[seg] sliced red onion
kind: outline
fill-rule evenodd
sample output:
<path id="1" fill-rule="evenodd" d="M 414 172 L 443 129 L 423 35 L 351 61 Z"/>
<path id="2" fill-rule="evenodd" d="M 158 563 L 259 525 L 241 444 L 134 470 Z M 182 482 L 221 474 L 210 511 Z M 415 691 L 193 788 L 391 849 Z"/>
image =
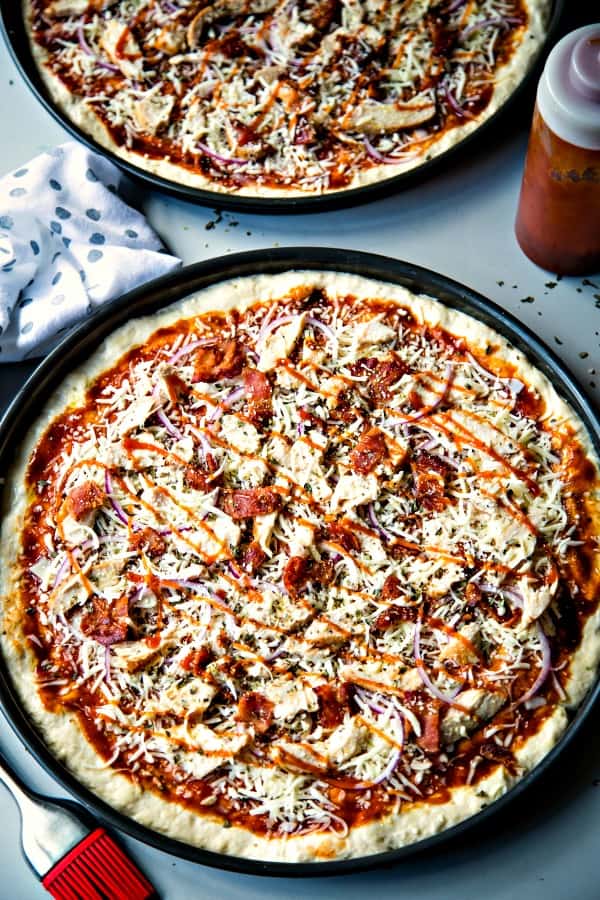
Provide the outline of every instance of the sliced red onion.
<path id="1" fill-rule="evenodd" d="M 514 378 L 503 379 L 481 365 L 471 352 L 467 352 L 467 356 L 471 364 L 482 377 L 492 380 L 496 386 L 499 382 L 506 387 L 512 394 L 517 395 L 522 391 L 525 386 L 521 380 Z"/>
<path id="2" fill-rule="evenodd" d="M 442 93 L 452 110 L 460 117 L 470 118 L 472 119 L 476 117 L 473 114 L 469 112 L 457 101 L 452 92 L 446 84 L 441 84 L 440 87 Z"/>
<path id="3" fill-rule="evenodd" d="M 245 394 L 245 388 L 241 386 L 234 389 L 221 401 L 220 401 L 211 414 L 208 420 L 209 422 L 213 423 L 219 420 L 226 410 Z"/>
<path id="4" fill-rule="evenodd" d="M 445 378 L 444 384 L 441 393 L 433 404 L 420 410 L 412 416 L 401 419 L 395 419 L 396 422 L 405 425 L 416 421 L 427 416 L 436 410 L 445 400 L 451 387 L 454 375 L 454 365 L 449 361 L 446 365 L 444 378 Z"/>
<path id="5" fill-rule="evenodd" d="M 214 151 L 205 144 L 198 141 L 197 146 L 200 151 L 207 156 L 225 165 L 248 165 L 249 160 L 241 158 L 227 157 Z"/>
<path id="6" fill-rule="evenodd" d="M 267 656 L 264 657 L 265 662 L 273 662 L 283 654 L 285 647 L 286 640 L 284 639 L 273 652 L 272 652 Z"/>
<path id="7" fill-rule="evenodd" d="M 394 538 L 380 523 L 376 515 L 373 504 L 371 501 L 367 506 L 369 519 L 373 527 L 383 541 L 388 542 Z"/>
<path id="8" fill-rule="evenodd" d="M 390 155 L 384 155 L 374 147 L 365 136 L 363 143 L 366 151 L 369 156 L 376 161 L 383 164 L 398 165 L 406 162 L 415 157 L 415 154 L 404 155 L 402 158 Z"/>
<path id="9" fill-rule="evenodd" d="M 506 16 L 504 17 L 490 17 L 473 23 L 461 31 L 460 38 L 463 39 L 473 33 L 489 27 L 500 27 L 504 29 L 508 28 L 513 24 L 523 24 L 520 18 L 512 16 Z"/>
<path id="10" fill-rule="evenodd" d="M 447 8 L 447 12 L 450 13 L 454 12 L 463 6 L 464 6 L 467 0 L 452 0 L 452 1 Z"/>
<path id="11" fill-rule="evenodd" d="M 337 355 L 338 347 L 338 340 L 332 329 L 314 317 L 310 316 L 306 318 L 306 324 L 321 331 L 327 338 L 332 343 L 333 355 Z"/>
<path id="12" fill-rule="evenodd" d="M 270 590 L 276 593 L 287 595 L 287 592 L 283 585 L 278 585 L 274 583 L 266 581 L 256 581 L 254 584 L 255 588 L 259 590 L 265 589 Z"/>
<path id="13" fill-rule="evenodd" d="M 372 784 L 375 785 L 381 784 L 389 779 L 395 770 L 400 760 L 402 753 L 402 749 L 399 747 L 394 747 L 387 765 L 386 766 L 379 776 L 372 780 Z M 400 744 L 404 745 L 404 729 L 401 717 L 397 712 L 394 717 L 398 725 L 400 732 Z"/>
<path id="14" fill-rule="evenodd" d="M 175 14 L 179 12 L 179 7 L 173 3 L 168 0 L 163 0 L 162 5 L 163 9 L 171 13 Z"/>
<path id="15" fill-rule="evenodd" d="M 79 45 L 84 54 L 93 58 L 94 54 L 87 42 L 85 38 L 84 30 L 82 24 L 79 24 L 76 32 Z"/>
<path id="16" fill-rule="evenodd" d="M 196 340 L 189 343 L 179 349 L 167 359 L 167 362 L 171 364 L 192 352 L 197 348 L 212 345 L 214 345 L 215 341 L 214 337 L 209 339 Z"/>
<path id="17" fill-rule="evenodd" d="M 270 321 L 262 325 L 257 339 L 257 343 L 262 343 L 271 332 L 279 327 L 290 323 L 294 320 L 295 316 L 289 315 L 283 315 L 277 317 Z"/>
<path id="18" fill-rule="evenodd" d="M 227 562 L 227 568 L 231 575 L 237 580 L 241 577 L 241 573 L 234 567 L 233 563 L 229 560 Z"/>
<path id="19" fill-rule="evenodd" d="M 414 658 L 417 665 L 417 670 L 421 679 L 432 695 L 441 701 L 449 705 L 453 704 L 455 698 L 461 690 L 461 686 L 459 686 L 450 694 L 446 694 L 437 687 L 431 679 L 425 668 L 420 645 L 421 628 L 422 622 L 419 618 L 415 626 L 413 648 L 414 646 Z"/>
<path id="20" fill-rule="evenodd" d="M 482 582 L 477 585 L 482 592 L 487 594 L 494 595 L 503 594 L 513 601 L 518 608 L 522 609 L 524 605 L 524 599 L 522 593 L 517 588 L 513 588 L 501 586 L 496 586 Z"/>
<path id="21" fill-rule="evenodd" d="M 551 648 L 548 639 L 539 622 L 536 625 L 538 636 L 542 646 L 542 654 L 540 671 L 532 686 L 518 699 L 517 704 L 522 704 L 531 698 L 534 697 L 544 684 L 551 670 Z"/>
<path id="22" fill-rule="evenodd" d="M 113 72 L 119 72 L 121 71 L 118 66 L 106 62 L 97 58 L 95 54 L 86 41 L 82 23 L 77 28 L 77 32 L 78 43 L 83 53 L 88 56 L 94 58 L 97 66 Z"/>
<path id="23" fill-rule="evenodd" d="M 187 590 L 199 592 L 203 591 L 207 594 L 212 596 L 214 592 L 210 588 L 203 584 L 187 579 L 173 578 L 163 577 L 163 579 L 179 586 Z"/>
<path id="24" fill-rule="evenodd" d="M 164 427 L 169 434 L 178 440 L 183 440 L 184 436 L 171 422 L 164 411 L 165 410 L 160 409 L 155 413 L 158 419 Z"/>
<path id="25" fill-rule="evenodd" d="M 65 556 L 56 574 L 55 579 L 52 586 L 52 590 L 55 590 L 60 583 L 64 580 L 70 567 L 70 564 L 68 556 Z"/>
<path id="26" fill-rule="evenodd" d="M 129 518 L 120 504 L 113 495 L 112 481 L 109 470 L 105 469 L 105 490 L 111 504 L 118 518 L 123 524 L 128 525 L 129 523 Z"/>
<path id="27" fill-rule="evenodd" d="M 382 702 L 378 702 L 373 696 L 371 692 L 369 692 L 363 688 L 356 686 L 355 693 L 367 708 L 379 715 L 383 714 L 387 711 L 387 707 Z"/>

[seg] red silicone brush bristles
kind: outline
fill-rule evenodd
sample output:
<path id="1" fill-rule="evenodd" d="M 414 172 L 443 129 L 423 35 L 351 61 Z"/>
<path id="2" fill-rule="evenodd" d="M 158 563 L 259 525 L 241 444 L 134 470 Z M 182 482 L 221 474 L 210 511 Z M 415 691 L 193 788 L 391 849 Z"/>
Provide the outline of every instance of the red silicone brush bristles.
<path id="1" fill-rule="evenodd" d="M 156 896 L 154 888 L 114 841 L 102 828 L 97 828 L 74 848 L 43 878 L 42 882 L 47 891 L 58 900 L 130 900 L 146 900 Z"/>

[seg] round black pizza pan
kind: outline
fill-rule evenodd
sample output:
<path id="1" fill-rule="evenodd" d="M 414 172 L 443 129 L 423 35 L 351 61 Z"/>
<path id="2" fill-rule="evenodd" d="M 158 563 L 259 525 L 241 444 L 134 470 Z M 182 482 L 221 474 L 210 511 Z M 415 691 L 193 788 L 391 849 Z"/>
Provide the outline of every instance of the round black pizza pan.
<path id="1" fill-rule="evenodd" d="M 64 113 L 52 98 L 33 59 L 22 13 L 23 0 L 0 0 L 0 26 L 15 63 L 28 86 L 45 109 L 72 135 L 93 150 L 107 157 L 134 179 L 163 192 L 201 205 L 243 212 L 281 214 L 318 212 L 359 205 L 385 196 L 418 183 L 454 161 L 466 158 L 480 146 L 486 135 L 491 138 L 500 119 L 509 122 L 509 112 L 517 110 L 519 102 L 539 77 L 543 63 L 556 38 L 565 7 L 565 0 L 551 0 L 551 10 L 547 34 L 524 77 L 495 113 L 473 132 L 457 144 L 414 169 L 373 184 L 323 195 L 263 198 L 230 194 L 187 186 L 145 171 L 141 167 L 122 159 L 89 136 Z"/>
<path id="2" fill-rule="evenodd" d="M 510 314 L 466 286 L 424 268 L 382 256 L 343 250 L 301 247 L 258 250 L 197 263 L 141 287 L 104 306 L 67 334 L 58 347 L 37 367 L 11 404 L 0 423 L 0 471 L 8 472 L 27 431 L 54 392 L 73 369 L 88 358 L 106 337 L 125 322 L 154 312 L 187 295 L 229 278 L 303 269 L 350 273 L 400 285 L 414 292 L 432 295 L 450 307 L 473 316 L 502 334 L 551 380 L 559 394 L 569 403 L 583 421 L 596 452 L 600 457 L 600 417 L 564 364 L 536 335 Z M 600 695 L 600 681 L 598 677 L 573 717 L 562 737 L 542 761 L 506 794 L 474 816 L 438 834 L 402 848 L 378 854 L 345 860 L 295 863 L 259 861 L 206 851 L 167 837 L 118 812 L 86 788 L 51 753 L 21 706 L 4 659 L 0 656 L 0 704 L 17 736 L 52 777 L 101 820 L 133 837 L 177 857 L 221 869 L 251 874 L 289 877 L 339 875 L 390 864 L 463 835 L 506 806 L 542 776 L 572 740 Z M 0 493 L 0 510 L 7 503 Z"/>

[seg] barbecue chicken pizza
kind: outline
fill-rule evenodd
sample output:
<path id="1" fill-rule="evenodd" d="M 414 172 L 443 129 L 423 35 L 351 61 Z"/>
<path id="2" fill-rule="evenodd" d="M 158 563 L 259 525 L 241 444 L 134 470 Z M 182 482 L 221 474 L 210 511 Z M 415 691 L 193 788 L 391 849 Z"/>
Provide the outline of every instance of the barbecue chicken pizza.
<path id="1" fill-rule="evenodd" d="M 115 332 L 92 357 L 66 380 L 31 429 L 6 486 L 2 545 L 3 653 L 25 709 L 56 756 L 86 785 L 119 810 L 161 833 L 208 849 L 250 858 L 292 861 L 364 856 L 417 841 L 468 817 L 501 796 L 551 750 L 595 679 L 599 656 L 600 500 L 597 460 L 582 424 L 542 374 L 500 335 L 470 317 L 397 286 L 341 273 L 295 271 L 225 281 Z"/>
<path id="2" fill-rule="evenodd" d="M 526 75 L 546 35 L 551 0 L 275 0 L 25 0 L 24 11 L 34 57 L 52 98 L 65 115 L 96 141 L 125 160 L 174 182 L 221 192 L 260 197 L 324 194 L 384 180 L 418 166 L 463 140 L 502 105 Z"/>

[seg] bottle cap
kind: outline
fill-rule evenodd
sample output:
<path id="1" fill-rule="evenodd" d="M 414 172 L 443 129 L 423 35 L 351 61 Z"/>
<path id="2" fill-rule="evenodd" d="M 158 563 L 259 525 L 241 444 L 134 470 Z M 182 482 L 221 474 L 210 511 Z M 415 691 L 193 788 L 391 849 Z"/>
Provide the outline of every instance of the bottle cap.
<path id="1" fill-rule="evenodd" d="M 560 138 L 571 144 L 587 149 L 600 150 L 600 24 L 584 26 L 564 37 L 553 49 L 548 58 L 538 87 L 537 100 L 538 110 L 549 128 Z"/>

